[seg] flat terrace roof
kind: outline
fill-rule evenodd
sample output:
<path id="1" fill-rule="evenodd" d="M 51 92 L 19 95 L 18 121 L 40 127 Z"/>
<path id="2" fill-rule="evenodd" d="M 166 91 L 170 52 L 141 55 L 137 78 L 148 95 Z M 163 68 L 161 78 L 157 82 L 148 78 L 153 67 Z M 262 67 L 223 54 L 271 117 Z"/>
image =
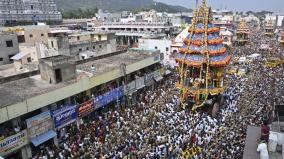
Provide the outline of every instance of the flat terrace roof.
<path id="1" fill-rule="evenodd" d="M 94 75 L 99 75 L 112 70 L 116 68 L 119 68 L 122 63 L 128 65 L 139 61 L 152 56 L 150 52 L 144 51 L 138 51 L 130 50 L 125 53 L 120 54 L 97 60 L 88 62 L 83 64 L 78 65 L 75 67 L 79 70 L 81 70 L 90 73 Z"/>
<path id="2" fill-rule="evenodd" d="M 27 78 L 23 78 L 15 81 L 4 83 L 0 85 L 0 108 L 20 102 L 32 97 L 39 95 L 44 94 L 57 89 L 62 88 L 76 82 L 76 79 L 65 82 L 63 82 L 56 84 L 51 84 L 47 81 L 42 80 L 40 75 L 36 75 Z M 79 72 L 83 71 L 88 72 L 95 76 L 108 72 L 115 69 L 119 68 L 121 63 L 125 63 L 127 65 L 137 62 L 152 56 L 151 53 L 143 51 L 128 51 L 128 52 L 92 61 L 82 64 L 77 65 L 76 67 Z M 95 71 L 92 70 L 92 65 L 95 67 Z"/>

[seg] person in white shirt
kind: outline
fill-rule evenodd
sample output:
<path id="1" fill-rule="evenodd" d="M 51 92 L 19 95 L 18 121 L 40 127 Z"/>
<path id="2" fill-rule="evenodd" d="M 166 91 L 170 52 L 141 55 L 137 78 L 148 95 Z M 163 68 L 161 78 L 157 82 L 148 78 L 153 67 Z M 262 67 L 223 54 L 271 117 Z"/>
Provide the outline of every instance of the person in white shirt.
<path id="1" fill-rule="evenodd" d="M 257 148 L 257 152 L 260 152 L 260 159 L 269 159 L 268 151 L 267 148 L 267 144 L 265 142 L 261 142 L 258 146 Z"/>

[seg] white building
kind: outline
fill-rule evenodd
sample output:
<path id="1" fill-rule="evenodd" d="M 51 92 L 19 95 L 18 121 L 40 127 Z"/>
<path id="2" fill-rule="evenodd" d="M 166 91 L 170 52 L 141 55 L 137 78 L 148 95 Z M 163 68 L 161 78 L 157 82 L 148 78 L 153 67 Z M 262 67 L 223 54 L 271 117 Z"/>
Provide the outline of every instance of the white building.
<path id="1" fill-rule="evenodd" d="M 16 34 L 4 33 L 0 33 L 0 65 L 8 64 L 13 62 L 13 59 L 10 58 L 19 53 L 19 46 Z"/>

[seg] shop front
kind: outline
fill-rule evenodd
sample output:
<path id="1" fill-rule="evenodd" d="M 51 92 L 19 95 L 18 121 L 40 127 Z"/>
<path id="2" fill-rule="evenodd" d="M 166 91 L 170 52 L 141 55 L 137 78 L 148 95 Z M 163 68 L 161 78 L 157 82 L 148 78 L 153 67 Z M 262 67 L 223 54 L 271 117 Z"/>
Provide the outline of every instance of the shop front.
<path id="1" fill-rule="evenodd" d="M 129 83 L 124 86 L 124 91 L 127 101 L 127 105 L 131 105 L 136 102 L 136 82 L 135 80 Z"/>
<path id="2" fill-rule="evenodd" d="M 77 118 L 78 115 L 77 110 L 77 105 L 68 105 L 52 112 L 51 114 L 53 119 L 55 129 L 56 129 L 60 137 L 64 137 L 65 135 L 65 131 L 64 127 L 65 127 L 75 122 Z"/>
<path id="3" fill-rule="evenodd" d="M 116 101 L 118 102 L 120 98 L 124 96 L 124 91 L 123 86 L 116 88 L 102 95 L 98 96 L 93 99 L 94 103 L 94 110 L 98 109 L 105 106 L 110 103 Z"/>
<path id="4" fill-rule="evenodd" d="M 32 143 L 34 148 L 35 149 L 39 149 L 35 147 L 37 147 L 42 144 L 43 144 L 51 139 L 55 138 L 57 135 L 55 131 L 53 129 L 53 122 L 50 111 L 46 111 L 44 112 L 26 120 L 28 137 Z M 56 142 L 55 144 L 57 144 Z"/>
<path id="5" fill-rule="evenodd" d="M 8 158 L 26 158 L 22 156 L 21 149 L 29 143 L 28 140 L 27 130 L 24 130 L 14 135 L 8 137 L 0 141 L 0 156 L 2 156 Z"/>

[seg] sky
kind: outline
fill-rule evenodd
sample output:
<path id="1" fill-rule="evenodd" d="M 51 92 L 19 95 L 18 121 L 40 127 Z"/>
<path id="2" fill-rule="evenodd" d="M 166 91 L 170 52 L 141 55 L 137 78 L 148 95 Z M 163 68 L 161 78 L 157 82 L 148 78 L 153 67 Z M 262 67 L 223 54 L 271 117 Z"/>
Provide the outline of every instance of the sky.
<path id="1" fill-rule="evenodd" d="M 278 12 L 283 12 L 284 14 L 284 0 L 207 0 L 207 3 L 215 9 L 228 9 L 234 11 L 251 11 L 249 10 L 256 11 L 260 11 L 264 10 Z M 195 8 L 195 0 L 154 0 L 156 1 L 165 3 L 173 5 L 178 5 L 183 6 L 189 8 Z M 199 0 L 200 2 L 203 0 Z"/>

